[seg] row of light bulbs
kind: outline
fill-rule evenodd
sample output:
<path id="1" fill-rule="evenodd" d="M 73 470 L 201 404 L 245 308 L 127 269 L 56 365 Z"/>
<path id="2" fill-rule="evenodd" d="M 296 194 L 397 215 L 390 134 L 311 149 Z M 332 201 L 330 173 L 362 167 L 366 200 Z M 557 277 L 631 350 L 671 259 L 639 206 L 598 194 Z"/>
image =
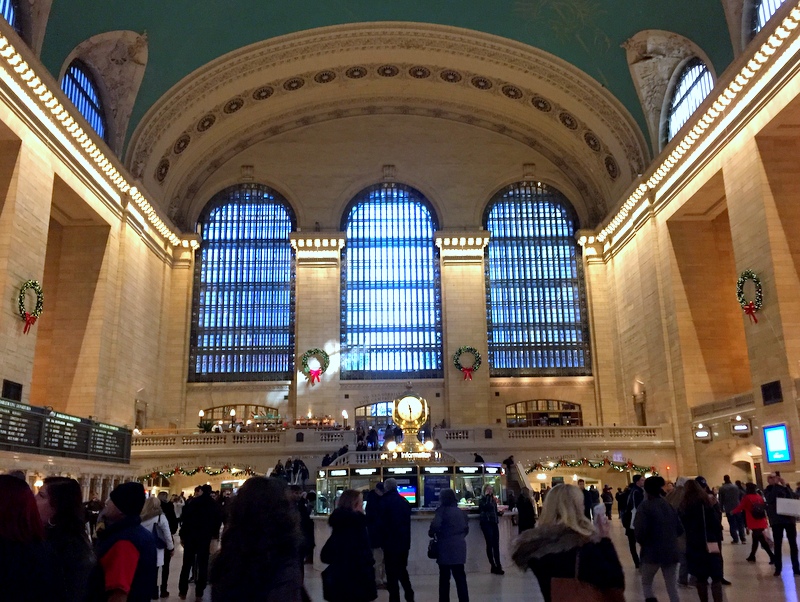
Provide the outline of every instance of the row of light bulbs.
<path id="1" fill-rule="evenodd" d="M 713 104 L 698 121 L 681 142 L 667 157 L 645 183 L 640 184 L 629 197 L 609 224 L 604 227 L 596 237 L 597 242 L 602 243 L 613 234 L 626 220 L 648 191 L 655 189 L 662 180 L 666 177 L 720 115 L 741 92 L 750 81 L 784 43 L 800 22 L 800 4 L 798 4 L 776 29 L 773 33 L 724 90 L 719 95 Z M 581 245 L 594 243 L 593 237 L 583 237 L 578 241 Z"/>
<path id="2" fill-rule="evenodd" d="M 166 225 L 156 212 L 153 206 L 136 187 L 131 185 L 112 163 L 71 115 L 69 110 L 57 99 L 44 82 L 38 77 L 33 69 L 23 58 L 6 37 L 0 34 L 0 55 L 19 76 L 39 101 L 53 116 L 63 129 L 93 162 L 96 166 L 122 194 L 128 194 L 138 208 L 154 229 L 174 246 L 198 248 L 200 243 L 195 239 L 182 239 Z"/>

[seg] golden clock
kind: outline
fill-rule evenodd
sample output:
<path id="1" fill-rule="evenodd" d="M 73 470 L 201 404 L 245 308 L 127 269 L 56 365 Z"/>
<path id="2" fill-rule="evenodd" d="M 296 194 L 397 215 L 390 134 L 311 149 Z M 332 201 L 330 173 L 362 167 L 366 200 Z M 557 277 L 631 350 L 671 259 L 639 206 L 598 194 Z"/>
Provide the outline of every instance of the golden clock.
<path id="1" fill-rule="evenodd" d="M 425 399 L 413 394 L 407 394 L 394 401 L 393 412 L 393 422 L 405 430 L 418 430 L 427 421 L 428 415 L 428 405 Z"/>

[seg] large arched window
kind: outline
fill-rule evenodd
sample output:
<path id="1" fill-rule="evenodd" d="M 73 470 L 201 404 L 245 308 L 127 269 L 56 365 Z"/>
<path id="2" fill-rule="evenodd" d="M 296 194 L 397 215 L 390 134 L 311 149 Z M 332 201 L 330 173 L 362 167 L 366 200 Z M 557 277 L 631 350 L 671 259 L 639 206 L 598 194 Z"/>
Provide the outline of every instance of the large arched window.
<path id="1" fill-rule="evenodd" d="M 512 185 L 495 195 L 485 213 L 484 226 L 492 235 L 486 250 L 486 269 L 488 333 L 488 351 L 491 376 L 591 375 L 590 347 L 585 294 L 579 249 L 574 236 L 577 220 L 569 203 L 559 191 L 540 183 L 524 182 Z"/>
<path id="2" fill-rule="evenodd" d="M 227 188 L 213 197 L 199 221 L 203 240 L 196 258 L 189 371 L 189 381 L 291 380 L 294 352 L 294 257 L 289 238 L 295 224 L 293 212 L 286 201 L 270 188 L 256 183 Z"/>
<path id="3" fill-rule="evenodd" d="M 356 195 L 346 210 L 342 225 L 347 237 L 343 255 L 342 275 L 341 324 L 342 379 L 438 378 L 443 376 L 439 261 L 433 235 L 437 225 L 432 208 L 421 193 L 408 186 L 387 183 L 371 187 Z"/>
<path id="4" fill-rule="evenodd" d="M 713 77 L 705 64 L 701 59 L 694 57 L 683 67 L 679 75 L 670 100 L 666 131 L 665 142 L 669 142 L 689 119 L 712 90 L 714 85 Z"/>
<path id="5" fill-rule="evenodd" d="M 756 0 L 754 4 L 753 25 L 754 31 L 757 33 L 764 27 L 767 22 L 784 2 L 784 0 Z"/>
<path id="6" fill-rule="evenodd" d="M 0 15 L 20 34 L 20 28 L 19 11 L 18 0 L 0 0 Z"/>
<path id="7" fill-rule="evenodd" d="M 73 60 L 63 77 L 61 83 L 61 88 L 74 105 L 100 137 L 106 139 L 106 122 L 104 109 L 97 86 L 88 68 L 80 60 Z"/>

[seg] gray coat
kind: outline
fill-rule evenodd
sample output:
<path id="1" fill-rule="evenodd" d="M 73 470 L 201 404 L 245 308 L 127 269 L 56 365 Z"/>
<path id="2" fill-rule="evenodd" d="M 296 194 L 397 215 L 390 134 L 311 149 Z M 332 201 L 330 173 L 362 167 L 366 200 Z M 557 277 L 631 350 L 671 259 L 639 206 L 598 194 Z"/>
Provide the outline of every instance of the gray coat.
<path id="1" fill-rule="evenodd" d="M 439 556 L 436 562 L 441 565 L 465 565 L 467 553 L 466 536 L 469 530 L 467 513 L 456 506 L 440 506 L 436 511 L 434 519 L 429 530 L 429 537 L 436 535 L 439 543 Z"/>
<path id="2" fill-rule="evenodd" d="M 683 527 L 677 512 L 664 498 L 649 498 L 640 504 L 633 524 L 636 540 L 642 546 L 640 555 L 642 563 L 664 565 L 676 564 L 680 559 L 678 538 L 683 532 Z"/>

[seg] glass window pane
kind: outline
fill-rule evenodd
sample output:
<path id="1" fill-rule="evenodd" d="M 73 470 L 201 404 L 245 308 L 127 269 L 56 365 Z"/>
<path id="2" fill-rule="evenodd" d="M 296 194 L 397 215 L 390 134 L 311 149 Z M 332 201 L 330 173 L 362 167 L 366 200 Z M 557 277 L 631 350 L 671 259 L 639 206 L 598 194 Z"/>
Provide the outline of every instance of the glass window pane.
<path id="1" fill-rule="evenodd" d="M 697 57 L 687 63 L 680 75 L 671 100 L 668 122 L 667 142 L 673 138 L 705 99 L 713 88 L 714 82 L 710 72 L 704 62 Z"/>
<path id="2" fill-rule="evenodd" d="M 765 25 L 783 3 L 785 0 L 756 0 L 755 7 L 755 32 L 759 32 Z"/>
<path id="3" fill-rule="evenodd" d="M 439 263 L 438 252 L 434 243 L 435 219 L 427 201 L 417 190 L 400 184 L 381 184 L 362 191 L 351 202 L 342 226 L 347 236 L 342 262 L 341 379 L 437 378 L 443 376 Z"/>
<path id="4" fill-rule="evenodd" d="M 217 194 L 210 202 L 200 220 L 204 237 L 196 259 L 189 380 L 196 381 L 290 380 L 292 375 L 294 360 L 294 256 L 288 236 L 294 228 L 294 217 L 286 201 L 266 186 L 253 184 L 231 187 Z"/>
<path id="5" fill-rule="evenodd" d="M 524 182 L 510 186 L 497 194 L 487 208 L 483 225 L 491 234 L 485 257 L 487 294 L 488 352 L 491 376 L 591 375 L 590 347 L 585 294 L 580 255 L 574 235 L 576 219 L 568 202 L 560 192 L 540 183 Z"/>
<path id="6" fill-rule="evenodd" d="M 104 110 L 95 84 L 87 68 L 80 61 L 76 60 L 71 63 L 61 82 L 61 87 L 70 100 L 100 137 L 105 138 L 106 131 Z"/>
<path id="7" fill-rule="evenodd" d="M 18 0 L 0 0 L 0 15 L 20 34 L 18 13 L 19 9 L 18 4 Z"/>

